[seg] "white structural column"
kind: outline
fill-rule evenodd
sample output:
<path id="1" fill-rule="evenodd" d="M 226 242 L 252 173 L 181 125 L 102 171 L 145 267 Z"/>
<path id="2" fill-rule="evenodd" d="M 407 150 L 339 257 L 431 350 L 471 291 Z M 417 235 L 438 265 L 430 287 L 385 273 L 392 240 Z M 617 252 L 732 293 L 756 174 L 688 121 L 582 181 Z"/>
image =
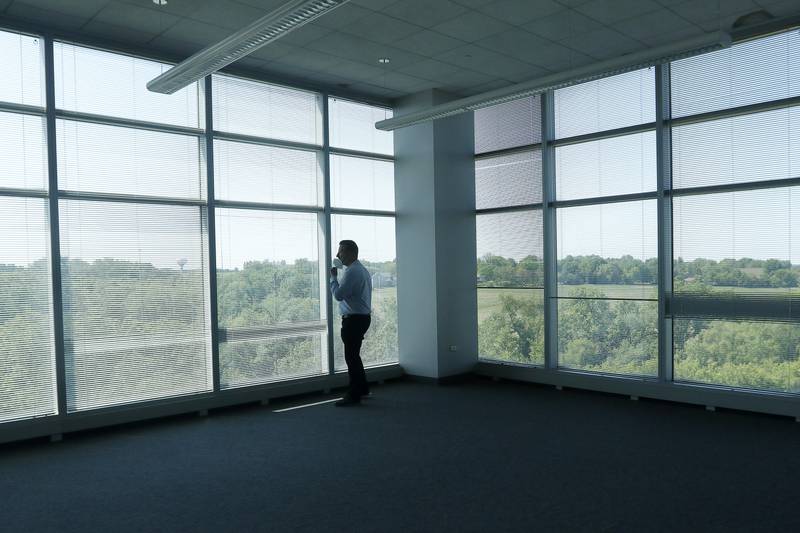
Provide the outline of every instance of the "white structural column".
<path id="1" fill-rule="evenodd" d="M 478 362 L 477 329 L 475 190 L 473 113 L 464 114 L 400 129 L 395 132 L 395 177 L 398 286 L 399 363 L 409 375 L 439 379 L 470 372 Z M 453 99 L 444 93 L 432 89 L 401 100 L 395 107 L 395 114 L 400 115 L 420 110 Z"/>

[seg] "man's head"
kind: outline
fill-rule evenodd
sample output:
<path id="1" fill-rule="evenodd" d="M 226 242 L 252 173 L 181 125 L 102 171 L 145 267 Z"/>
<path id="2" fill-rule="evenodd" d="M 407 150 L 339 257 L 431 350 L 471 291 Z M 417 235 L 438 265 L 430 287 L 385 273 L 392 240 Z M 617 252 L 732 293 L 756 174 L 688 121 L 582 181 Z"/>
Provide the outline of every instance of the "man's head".
<path id="1" fill-rule="evenodd" d="M 339 244 L 339 248 L 336 256 L 340 259 L 345 266 L 350 266 L 354 261 L 358 259 L 358 245 L 352 240 L 342 240 Z"/>

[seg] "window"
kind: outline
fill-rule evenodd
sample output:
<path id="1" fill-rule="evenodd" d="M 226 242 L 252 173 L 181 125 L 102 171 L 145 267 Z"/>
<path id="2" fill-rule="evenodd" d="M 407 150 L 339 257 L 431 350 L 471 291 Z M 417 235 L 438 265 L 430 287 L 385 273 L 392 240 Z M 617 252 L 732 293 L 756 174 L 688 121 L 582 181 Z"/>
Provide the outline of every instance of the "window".
<path id="1" fill-rule="evenodd" d="M 217 209 L 217 280 L 218 318 L 222 343 L 220 349 L 220 375 L 223 388 L 249 385 L 304 375 L 327 372 L 327 332 L 324 300 L 320 297 L 327 289 L 327 276 L 320 264 L 321 225 L 317 214 L 243 209 Z"/>
<path id="2" fill-rule="evenodd" d="M 380 217 L 357 215 L 333 215 L 331 220 L 333 255 L 340 241 L 346 239 L 354 240 L 359 247 L 359 260 L 371 274 L 373 287 L 372 300 L 372 321 L 363 343 L 361 357 L 365 366 L 381 364 L 397 361 L 398 357 L 397 324 L 397 279 L 395 233 L 395 221 L 393 217 Z M 334 300 L 335 369 L 340 370 L 346 368 L 343 347 L 339 334 L 341 327 L 341 315 L 337 308 L 339 303 Z"/>
<path id="3" fill-rule="evenodd" d="M 394 198 L 394 164 L 390 161 L 352 157 L 332 154 L 330 158 L 331 170 L 331 202 L 334 207 L 368 210 L 393 211 L 395 207 Z"/>
<path id="4" fill-rule="evenodd" d="M 389 109 L 333 98 L 329 98 L 330 144 L 334 148 L 388 155 L 394 155 L 393 133 L 377 130 L 374 125 L 378 121 L 392 118 L 393 112 Z"/>
<path id="5" fill-rule="evenodd" d="M 517 100 L 475 111 L 475 149 L 477 156 L 475 162 L 478 331 L 479 358 L 539 365 L 544 364 L 544 266 L 543 261 L 542 174 L 541 123 L 541 100 L 539 96 Z M 489 155 L 485 152 L 517 148 L 509 152 Z"/>
<path id="6" fill-rule="evenodd" d="M 201 127 L 204 123 L 204 105 L 200 83 L 193 83 L 171 95 L 150 92 L 146 87 L 147 82 L 169 69 L 170 65 L 56 41 L 54 45 L 56 108 L 69 111 L 195 128 Z"/>
<path id="7" fill-rule="evenodd" d="M 314 206 L 321 205 L 324 195 L 322 191 L 322 179 L 321 156 L 318 152 L 255 144 L 220 140 L 214 140 L 215 196 L 221 200 L 241 201 L 258 203 Z"/>
<path id="8" fill-rule="evenodd" d="M 756 107 L 736 110 L 741 106 L 763 103 L 800 95 L 800 72 L 794 60 L 800 41 L 796 30 L 738 44 L 724 50 L 676 62 L 671 66 L 673 113 L 678 117 L 713 111 L 713 115 L 696 118 L 673 128 L 673 168 L 676 196 L 673 201 L 673 268 L 674 296 L 670 303 L 674 334 L 674 376 L 676 380 L 781 392 L 800 392 L 800 359 L 797 352 L 798 287 L 800 214 L 800 190 L 791 180 L 799 176 L 800 106 L 787 105 L 764 111 Z"/>
<path id="9" fill-rule="evenodd" d="M 74 200 L 60 200 L 62 272 L 68 411 L 77 411 L 212 390 L 212 381 L 207 265 L 206 221 L 201 207 Z"/>
<path id="10" fill-rule="evenodd" d="M 4 228 L 0 252 L 0 422 L 56 414 L 55 363 L 51 293 L 47 200 L 36 198 L 0 197 L 0 222 Z"/>
<path id="11" fill-rule="evenodd" d="M 2 62 L 0 62 L 0 102 L 8 102 L 41 107 L 45 106 L 44 83 L 43 53 L 42 38 L 10 32 L 0 31 L 0 50 L 2 50 Z"/>
<path id="12" fill-rule="evenodd" d="M 559 139 L 642 124 L 655 122 L 655 69 L 652 67 L 576 85 L 555 91 L 555 137 Z"/>
<path id="13" fill-rule="evenodd" d="M 0 112 L 0 145 L 3 149 L 0 153 L 0 188 L 11 188 L 45 190 L 47 186 L 47 160 L 44 118 L 39 116 Z"/>
<path id="14" fill-rule="evenodd" d="M 322 144 L 321 96 L 317 94 L 251 80 L 220 75 L 213 75 L 213 109 L 215 130 L 228 133 L 318 145 Z"/>

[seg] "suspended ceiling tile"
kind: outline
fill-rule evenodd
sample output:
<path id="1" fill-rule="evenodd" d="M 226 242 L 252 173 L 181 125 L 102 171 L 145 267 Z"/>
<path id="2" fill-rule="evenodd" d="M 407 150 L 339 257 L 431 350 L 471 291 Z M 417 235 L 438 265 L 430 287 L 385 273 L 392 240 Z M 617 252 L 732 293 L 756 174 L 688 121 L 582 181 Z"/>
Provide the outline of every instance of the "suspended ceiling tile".
<path id="1" fill-rule="evenodd" d="M 16 0 L 10 9 L 14 10 L 29 7 L 41 10 L 52 13 L 57 13 L 69 15 L 73 17 L 83 17 L 87 19 L 93 16 L 110 2 L 110 0 Z"/>
<path id="2" fill-rule="evenodd" d="M 303 47 L 309 43 L 325 37 L 330 34 L 333 30 L 310 23 L 290 32 L 279 39 L 276 43 L 281 43 L 290 45 Z"/>
<path id="3" fill-rule="evenodd" d="M 442 87 L 450 85 L 458 86 L 464 88 L 487 83 L 495 79 L 491 76 L 467 69 L 461 69 L 453 73 L 449 74 L 443 79 L 436 80 L 442 82 Z M 502 83 L 509 84 L 510 82 L 504 79 Z"/>
<path id="4" fill-rule="evenodd" d="M 485 74 L 505 79 L 516 79 L 521 75 L 532 78 L 543 71 L 539 68 L 496 52 L 474 45 L 467 45 L 436 56 L 438 60 L 456 65 Z"/>
<path id="5" fill-rule="evenodd" d="M 591 0 L 591 1 L 576 7 L 576 10 L 604 24 L 610 24 L 646 13 L 659 10 L 663 8 L 653 0 Z"/>
<path id="6" fill-rule="evenodd" d="M 95 34 L 108 33 L 97 27 L 103 23 L 118 28 L 123 28 L 129 31 L 139 31 L 149 34 L 156 35 L 161 33 L 179 21 L 180 17 L 165 12 L 161 13 L 135 5 L 122 2 L 111 2 L 99 12 L 92 20 L 91 24 Z M 123 38 L 120 34 L 119 39 Z"/>
<path id="7" fill-rule="evenodd" d="M 462 68 L 457 66 L 432 59 L 428 59 L 411 65 L 398 70 L 398 72 L 430 80 L 438 80 L 442 78 L 456 73 L 462 71 Z"/>
<path id="8" fill-rule="evenodd" d="M 423 30 L 393 43 L 393 45 L 399 48 L 413 52 L 420 55 L 431 56 L 462 46 L 466 43 L 457 39 L 429 30 Z"/>
<path id="9" fill-rule="evenodd" d="M 468 9 L 449 0 L 405 0 L 395 3 L 381 11 L 394 18 L 403 20 L 419 26 L 428 28 L 447 21 L 465 12 Z"/>
<path id="10" fill-rule="evenodd" d="M 238 3 L 242 4 L 262 10 L 266 12 L 270 12 L 286 4 L 287 0 L 234 0 Z M 199 0 L 200 1 L 215 2 L 217 0 Z M 189 0 L 191 2 L 196 2 L 197 0 Z M 170 0 L 171 3 L 174 0 Z M 186 2 L 187 0 L 181 0 Z"/>
<path id="11" fill-rule="evenodd" d="M 341 29 L 342 32 L 350 34 L 360 38 L 367 39 L 376 42 L 390 44 L 399 39 L 407 37 L 420 31 L 421 27 L 378 13 L 374 13 L 364 17 Z"/>
<path id="12" fill-rule="evenodd" d="M 350 0 L 350 3 L 375 11 L 383 11 L 387 7 L 405 0 Z"/>
<path id="13" fill-rule="evenodd" d="M 139 45 L 143 45 L 155 37 L 156 33 L 150 33 L 140 29 L 133 29 L 95 20 L 92 20 L 81 28 L 81 31 L 92 36 L 118 42 L 133 43 Z"/>
<path id="14" fill-rule="evenodd" d="M 712 21 L 717 21 L 721 18 L 726 16 L 754 11 L 761 9 L 753 0 L 693 0 L 674 5 L 670 8 L 677 14 L 690 22 L 697 24 Z"/>
<path id="15" fill-rule="evenodd" d="M 592 57 L 561 44 L 553 43 L 549 43 L 532 50 L 529 58 L 529 62 L 551 71 L 555 72 L 567 70 L 588 64 L 594 61 Z"/>
<path id="16" fill-rule="evenodd" d="M 493 2 L 494 0 L 452 0 L 456 3 L 465 7 L 472 9 L 478 9 Z"/>
<path id="17" fill-rule="evenodd" d="M 704 33 L 702 29 L 695 26 L 688 29 L 679 30 L 667 33 L 656 34 L 647 36 L 640 39 L 649 47 L 654 47 L 668 44 L 700 35 Z"/>
<path id="18" fill-rule="evenodd" d="M 330 29 L 339 30 L 368 15 L 375 13 L 370 10 L 351 3 L 347 3 L 314 20 L 314 24 Z"/>
<path id="19" fill-rule="evenodd" d="M 560 41 L 571 37 L 598 29 L 603 26 L 601 23 L 574 10 L 570 10 L 557 13 L 528 23 L 523 26 L 524 29 L 542 37 L 555 41 Z"/>
<path id="20" fill-rule="evenodd" d="M 75 16 L 64 14 L 53 16 L 53 13 L 31 5 L 16 1 L 7 8 L 6 13 L 7 16 L 26 21 L 37 23 L 47 22 L 49 28 L 67 31 L 76 31 L 89 20 L 87 17 Z"/>
<path id="21" fill-rule="evenodd" d="M 204 3 L 194 12 L 190 15 L 192 19 L 218 26 L 227 28 L 236 31 L 248 25 L 269 13 L 272 10 L 268 8 L 257 8 L 230 0 L 215 0 L 211 3 Z"/>
<path id="22" fill-rule="evenodd" d="M 178 23 L 166 30 L 162 36 L 172 39 L 180 40 L 192 43 L 196 43 L 204 47 L 208 45 L 213 44 L 231 35 L 232 30 L 189 19 L 181 19 Z"/>
<path id="23" fill-rule="evenodd" d="M 375 65 L 368 64 L 342 59 L 341 59 L 331 67 L 336 72 L 338 72 L 340 76 L 350 80 L 363 82 L 374 83 L 378 85 L 382 85 L 383 78 L 389 71 Z"/>
<path id="24" fill-rule="evenodd" d="M 301 47 L 292 46 L 286 43 L 284 39 L 270 43 L 256 50 L 247 56 L 264 61 L 273 61 L 281 58 L 291 53 L 301 51 Z"/>
<path id="25" fill-rule="evenodd" d="M 796 0 L 786 0 L 780 1 L 774 2 L 770 2 L 766 4 L 767 10 L 776 17 L 800 16 L 800 3 Z"/>
<path id="26" fill-rule="evenodd" d="M 514 28 L 513 29 L 492 35 L 475 43 L 477 45 L 521 60 L 527 62 L 527 58 L 536 50 L 553 42 L 537 36 L 522 29 Z"/>
<path id="27" fill-rule="evenodd" d="M 565 10 L 567 8 L 553 0 L 498 0 L 478 9 L 482 12 L 510 24 L 519 25 L 557 13 Z"/>
<path id="28" fill-rule="evenodd" d="M 384 87 L 382 87 L 367 83 L 348 83 L 346 88 L 349 90 L 366 94 L 374 95 L 375 97 L 389 99 L 395 99 L 404 96 L 405 92 L 398 91 Z"/>
<path id="29" fill-rule="evenodd" d="M 378 59 L 382 57 L 390 57 L 392 68 L 400 68 L 421 61 L 425 57 L 384 44 L 364 40 L 351 35 L 339 32 L 335 32 L 323 39 L 311 43 L 305 48 L 325 52 L 345 59 L 378 65 Z"/>
<path id="30" fill-rule="evenodd" d="M 642 45 L 629 37 L 625 36 L 610 28 L 604 27 L 597 30 L 582 35 L 566 44 L 572 48 L 584 53 L 594 58 L 603 59 L 614 57 L 642 48 Z"/>
<path id="31" fill-rule="evenodd" d="M 698 27 L 687 21 L 683 18 L 666 9 L 662 9 L 657 11 L 627 19 L 612 25 L 616 30 L 623 34 L 635 39 L 644 41 L 655 34 L 676 33 L 674 32 L 693 30 L 697 33 L 701 33 Z"/>
<path id="32" fill-rule="evenodd" d="M 437 25 L 432 28 L 435 31 L 466 42 L 474 42 L 499 32 L 506 31 L 514 28 L 508 24 L 474 11 L 468 11 L 444 23 Z"/>
<path id="33" fill-rule="evenodd" d="M 317 70 L 321 71 L 325 70 L 332 65 L 339 62 L 339 58 L 323 52 L 305 49 L 298 49 L 295 51 L 291 52 L 284 56 L 280 57 L 279 61 L 285 64 L 296 65 L 297 67 L 313 71 Z"/>

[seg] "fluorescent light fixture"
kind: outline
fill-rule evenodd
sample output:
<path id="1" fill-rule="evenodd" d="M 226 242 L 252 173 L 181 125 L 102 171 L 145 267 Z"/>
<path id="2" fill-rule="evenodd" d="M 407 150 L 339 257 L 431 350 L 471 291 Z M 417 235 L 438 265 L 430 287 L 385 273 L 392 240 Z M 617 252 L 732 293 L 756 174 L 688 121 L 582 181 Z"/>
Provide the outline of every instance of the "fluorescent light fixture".
<path id="1" fill-rule="evenodd" d="M 648 49 L 620 57 L 554 74 L 435 106 L 429 109 L 395 117 L 377 122 L 375 126 L 380 130 L 389 131 L 459 114 L 573 85 L 685 58 L 729 47 L 731 43 L 731 36 L 724 32 L 716 32 L 676 43 Z"/>
<path id="2" fill-rule="evenodd" d="M 230 64 L 269 43 L 344 4 L 350 0 L 291 0 L 281 7 L 217 43 L 202 50 L 150 81 L 146 86 L 150 91 L 167 94 L 171 94 L 192 83 Z"/>

